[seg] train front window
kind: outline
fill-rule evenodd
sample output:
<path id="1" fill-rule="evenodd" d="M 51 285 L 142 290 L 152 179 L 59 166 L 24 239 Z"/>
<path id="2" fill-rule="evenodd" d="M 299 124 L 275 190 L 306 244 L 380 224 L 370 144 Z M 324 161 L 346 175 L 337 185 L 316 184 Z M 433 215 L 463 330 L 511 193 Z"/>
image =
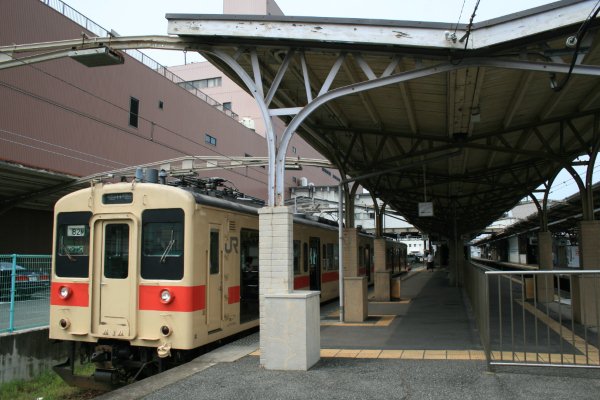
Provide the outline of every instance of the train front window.
<path id="1" fill-rule="evenodd" d="M 143 256 L 160 257 L 163 264 L 167 257 L 179 257 L 183 255 L 183 228 L 181 223 L 145 223 L 143 233 L 144 239 L 142 249 Z"/>
<path id="2" fill-rule="evenodd" d="M 184 242 L 184 213 L 182 209 L 153 209 L 151 210 L 145 210 L 142 214 L 142 235 L 141 264 L 141 278 L 146 279 L 173 280 L 179 280 L 183 278 Z"/>
<path id="3" fill-rule="evenodd" d="M 108 224 L 105 229 L 104 246 L 104 277 L 114 279 L 124 279 L 128 277 L 129 261 L 129 226 L 126 224 Z"/>
<path id="4" fill-rule="evenodd" d="M 56 275 L 62 277 L 74 277 L 83 278 L 88 277 L 89 265 L 90 230 L 89 223 L 92 212 L 66 212 L 57 214 L 56 237 L 55 268 Z"/>

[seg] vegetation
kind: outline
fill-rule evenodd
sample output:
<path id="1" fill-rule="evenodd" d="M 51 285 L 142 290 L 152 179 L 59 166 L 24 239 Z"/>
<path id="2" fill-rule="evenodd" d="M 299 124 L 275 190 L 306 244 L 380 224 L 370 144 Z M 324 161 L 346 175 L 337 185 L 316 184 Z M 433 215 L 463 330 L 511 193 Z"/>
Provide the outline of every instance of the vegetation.
<path id="1" fill-rule="evenodd" d="M 51 370 L 48 370 L 33 380 L 25 381 L 16 381 L 10 382 L 0 385 L 0 400 L 30 400 L 34 399 L 53 400 L 77 400 L 90 399 L 102 393 L 100 392 L 87 389 L 81 389 L 68 386 L 60 377 Z M 94 369 L 93 365 L 88 364 L 76 369 L 76 373 L 80 375 L 90 375 Z"/>

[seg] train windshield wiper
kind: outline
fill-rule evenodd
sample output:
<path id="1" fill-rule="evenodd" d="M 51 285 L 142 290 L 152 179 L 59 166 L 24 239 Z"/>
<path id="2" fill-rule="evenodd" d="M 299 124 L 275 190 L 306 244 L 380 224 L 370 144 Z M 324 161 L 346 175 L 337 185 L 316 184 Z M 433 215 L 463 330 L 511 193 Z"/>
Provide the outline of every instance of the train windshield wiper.
<path id="1" fill-rule="evenodd" d="M 61 241 L 60 239 L 61 245 L 61 249 L 66 257 L 72 262 L 76 261 L 75 259 L 69 252 L 64 244 L 63 236 L 61 236 Z"/>
<path id="2" fill-rule="evenodd" d="M 175 240 L 173 237 L 173 230 L 171 230 L 171 238 L 161 257 L 160 262 L 165 264 L 166 258 L 171 250 L 175 242 Z"/>

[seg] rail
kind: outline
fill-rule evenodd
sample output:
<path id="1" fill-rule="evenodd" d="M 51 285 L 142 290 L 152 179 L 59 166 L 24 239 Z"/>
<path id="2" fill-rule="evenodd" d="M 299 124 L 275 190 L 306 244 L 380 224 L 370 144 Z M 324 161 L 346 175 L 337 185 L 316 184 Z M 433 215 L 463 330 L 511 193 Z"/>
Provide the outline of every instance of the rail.
<path id="1" fill-rule="evenodd" d="M 506 365 L 517 366 L 588 368 L 600 368 L 600 304 L 600 270 L 502 271 L 494 270 L 478 263 L 471 262 L 465 272 L 465 284 L 479 328 L 489 368 Z"/>
<path id="2" fill-rule="evenodd" d="M 164 66 L 142 52 L 134 49 L 123 50 L 130 56 L 146 66 L 194 95 L 225 114 L 231 118 L 239 122 L 239 116 L 234 112 L 226 108 L 220 103 L 201 91 L 197 89 L 177 75 L 170 71 Z M 85 29 L 95 35 L 101 37 L 115 36 L 115 33 L 107 30 L 74 9 L 60 0 L 39 0 L 44 4 L 65 16 Z"/>
<path id="3" fill-rule="evenodd" d="M 51 255 L 30 255 L 13 254 L 9 255 L 0 255 L 0 333 L 10 332 L 37 327 L 47 326 L 49 322 L 51 259 Z"/>

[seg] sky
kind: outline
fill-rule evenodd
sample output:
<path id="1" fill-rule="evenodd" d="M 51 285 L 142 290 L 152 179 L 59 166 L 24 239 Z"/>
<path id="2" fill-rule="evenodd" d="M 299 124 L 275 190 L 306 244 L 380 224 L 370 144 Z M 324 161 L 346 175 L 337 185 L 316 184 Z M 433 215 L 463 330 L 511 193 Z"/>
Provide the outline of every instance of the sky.
<path id="1" fill-rule="evenodd" d="M 363 0 L 275 0 L 286 16 L 307 16 L 351 18 L 380 19 L 460 23 L 467 24 L 478 0 L 371 0 L 367 1 Z M 99 1 L 87 0 L 66 0 L 65 3 L 107 30 L 113 30 L 122 36 L 145 35 L 167 35 L 167 22 L 165 15 L 171 13 L 204 14 L 223 14 L 223 0 L 106 0 Z M 554 2 L 545 0 L 481 0 L 473 21 L 480 22 Z M 144 52 L 165 66 L 180 65 L 203 60 L 198 54 L 169 51 L 145 50 Z M 556 178 L 550 198 L 560 200 L 574 193 L 577 187 L 570 175 L 564 171 Z M 598 166 L 596 176 L 600 176 L 600 164 Z"/>

